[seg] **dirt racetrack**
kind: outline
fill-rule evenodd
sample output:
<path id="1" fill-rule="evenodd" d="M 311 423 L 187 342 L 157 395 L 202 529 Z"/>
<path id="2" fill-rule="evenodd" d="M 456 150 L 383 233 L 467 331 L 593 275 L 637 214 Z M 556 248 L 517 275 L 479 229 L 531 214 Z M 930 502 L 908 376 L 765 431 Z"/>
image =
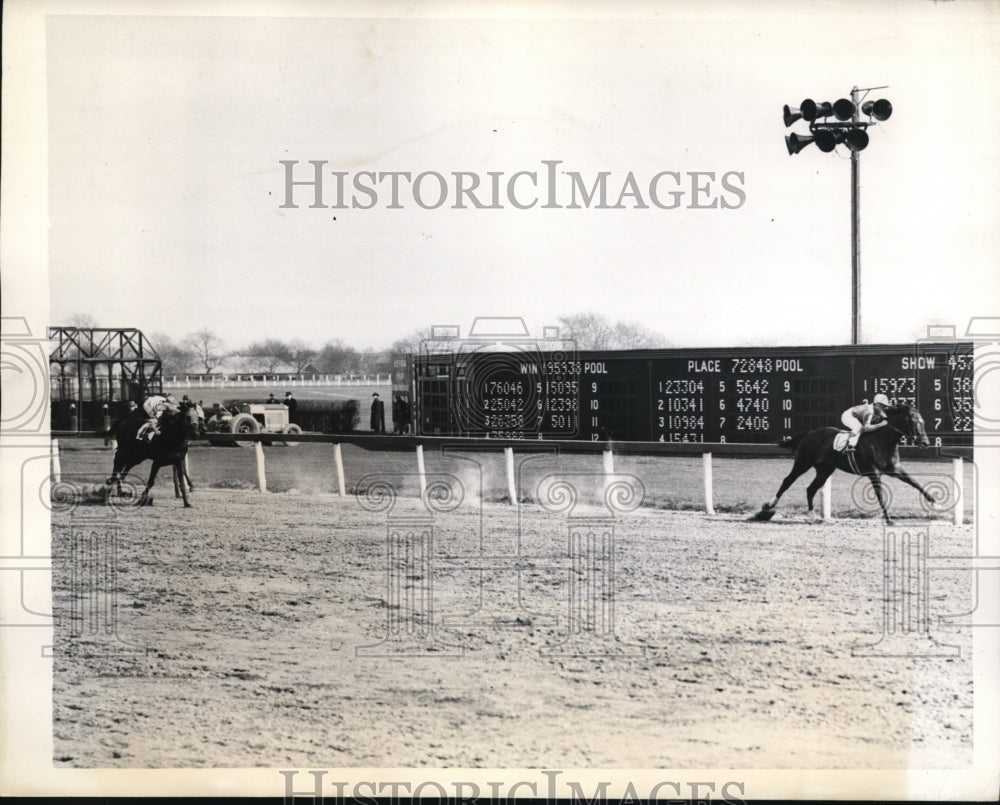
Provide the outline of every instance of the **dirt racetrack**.
<path id="1" fill-rule="evenodd" d="M 806 523 L 800 503 L 770 523 L 747 522 L 745 511 L 709 516 L 648 506 L 610 513 L 582 481 L 576 504 L 507 506 L 468 484 L 464 493 L 430 510 L 405 493 L 387 510 L 376 494 L 362 498 L 294 487 L 263 495 L 244 487 L 201 487 L 195 470 L 194 510 L 181 509 L 163 477 L 152 508 L 54 505 L 52 541 L 56 634 L 54 684 L 54 755 L 56 767 L 117 768 L 303 767 L 962 768 L 971 762 L 973 688 L 970 629 L 943 628 L 937 617 L 969 611 L 975 599 L 971 571 L 929 571 L 930 638 L 907 631 L 885 656 L 855 656 L 884 635 L 883 526 L 877 518 Z M 898 533 L 927 531 L 931 555 L 969 555 L 974 529 L 917 509 L 903 517 Z M 234 450 L 191 459 L 194 468 L 242 454 Z M 84 452 L 64 459 L 64 470 L 90 466 Z M 932 646 L 947 657 L 912 657 Z"/>

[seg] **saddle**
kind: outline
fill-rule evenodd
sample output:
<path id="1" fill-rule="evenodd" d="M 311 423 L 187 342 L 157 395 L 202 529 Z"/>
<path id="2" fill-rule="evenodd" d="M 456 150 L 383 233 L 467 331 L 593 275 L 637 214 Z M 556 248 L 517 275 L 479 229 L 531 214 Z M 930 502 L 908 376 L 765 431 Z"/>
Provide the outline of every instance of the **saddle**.
<path id="1" fill-rule="evenodd" d="M 842 430 L 835 435 L 833 445 L 834 450 L 838 452 L 845 452 L 851 433 L 850 431 Z"/>

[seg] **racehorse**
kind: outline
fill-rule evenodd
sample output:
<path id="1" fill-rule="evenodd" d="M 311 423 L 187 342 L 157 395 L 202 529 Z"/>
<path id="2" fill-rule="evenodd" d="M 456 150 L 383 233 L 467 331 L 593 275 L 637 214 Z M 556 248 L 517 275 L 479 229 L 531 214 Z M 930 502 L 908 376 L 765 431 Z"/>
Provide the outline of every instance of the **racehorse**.
<path id="1" fill-rule="evenodd" d="M 918 490 L 928 502 L 934 502 L 932 496 L 900 466 L 898 446 L 902 436 L 913 437 L 922 447 L 929 444 L 923 418 L 917 410 L 907 405 L 897 405 L 886 409 L 886 425 L 876 430 L 861 434 L 853 454 L 834 450 L 834 439 L 840 432 L 836 427 L 821 427 L 778 443 L 794 452 L 794 463 L 792 469 L 782 482 L 777 493 L 752 519 L 769 520 L 774 516 L 778 500 L 793 483 L 811 467 L 815 467 L 817 474 L 806 490 L 809 514 L 813 516 L 813 497 L 835 470 L 868 477 L 876 494 L 887 524 L 893 523 L 888 512 L 881 481 L 881 473 L 895 477 Z"/>
<path id="2" fill-rule="evenodd" d="M 144 421 L 139 418 L 128 419 L 121 422 L 115 428 L 117 444 L 113 465 L 113 475 L 106 480 L 106 487 L 116 486 L 118 494 L 121 495 L 121 478 L 134 467 L 146 460 L 152 460 L 152 467 L 147 484 L 138 501 L 138 505 L 151 505 L 150 491 L 160 468 L 169 465 L 173 467 L 175 479 L 187 477 L 185 462 L 188 440 L 199 436 L 199 417 L 194 403 L 181 403 L 179 411 L 165 410 L 160 416 L 158 433 L 150 440 L 138 440 L 136 436 Z M 183 482 L 179 484 L 185 507 L 190 507 L 185 486 Z"/>

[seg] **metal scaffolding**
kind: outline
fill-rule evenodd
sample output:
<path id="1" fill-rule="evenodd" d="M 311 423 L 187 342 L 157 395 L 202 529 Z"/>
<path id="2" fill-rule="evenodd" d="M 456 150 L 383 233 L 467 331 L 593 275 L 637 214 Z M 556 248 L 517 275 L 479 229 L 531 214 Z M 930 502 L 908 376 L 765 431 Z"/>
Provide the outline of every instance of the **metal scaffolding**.
<path id="1" fill-rule="evenodd" d="M 124 415 L 129 399 L 140 403 L 151 394 L 162 393 L 162 367 L 159 355 L 140 330 L 133 328 L 88 328 L 53 326 L 48 329 L 49 340 L 55 343 L 49 358 L 53 429 L 70 428 L 70 418 L 77 417 L 80 429 L 98 428 L 106 415 Z"/>

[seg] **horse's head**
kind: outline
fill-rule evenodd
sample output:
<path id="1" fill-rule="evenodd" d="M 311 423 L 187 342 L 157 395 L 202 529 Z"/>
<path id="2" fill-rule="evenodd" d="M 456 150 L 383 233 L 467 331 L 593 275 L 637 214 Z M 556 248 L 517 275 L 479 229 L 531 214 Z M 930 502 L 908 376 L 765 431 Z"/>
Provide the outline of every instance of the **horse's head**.
<path id="1" fill-rule="evenodd" d="M 176 429 L 176 431 L 185 430 L 187 439 L 197 439 L 201 434 L 200 423 L 201 421 L 195 404 L 190 402 L 181 402 L 177 408 L 173 410 L 169 408 L 164 411 L 161 420 L 161 426 L 164 432 Z"/>
<path id="2" fill-rule="evenodd" d="M 204 432 L 204 420 L 199 414 L 197 406 L 194 402 L 185 402 L 181 404 L 181 412 L 185 419 L 185 423 L 187 428 L 187 434 L 189 439 L 195 439 L 200 437 Z"/>
<path id="3" fill-rule="evenodd" d="M 891 426 L 904 435 L 911 438 L 922 447 L 931 444 L 926 432 L 924 420 L 922 416 L 916 408 L 904 404 L 890 407 L 886 412 L 887 420 Z"/>

